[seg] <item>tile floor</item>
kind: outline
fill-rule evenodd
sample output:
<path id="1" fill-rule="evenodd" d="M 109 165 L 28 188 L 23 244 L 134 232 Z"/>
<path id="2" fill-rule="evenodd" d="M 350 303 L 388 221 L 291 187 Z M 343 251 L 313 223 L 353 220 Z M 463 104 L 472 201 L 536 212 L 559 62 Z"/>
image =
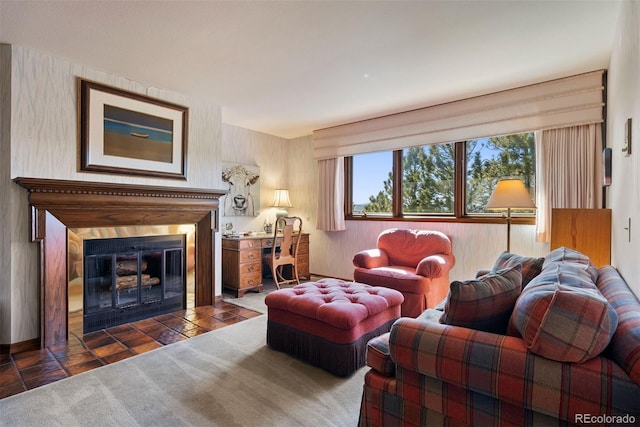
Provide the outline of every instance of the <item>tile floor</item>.
<path id="1" fill-rule="evenodd" d="M 69 315 L 69 339 L 65 345 L 11 354 L 0 354 L 0 399 L 111 363 L 169 344 L 260 315 L 260 313 L 220 300 L 215 305 L 191 308 L 177 312 L 114 327 L 86 334 L 82 334 L 82 318 L 80 313 Z"/>

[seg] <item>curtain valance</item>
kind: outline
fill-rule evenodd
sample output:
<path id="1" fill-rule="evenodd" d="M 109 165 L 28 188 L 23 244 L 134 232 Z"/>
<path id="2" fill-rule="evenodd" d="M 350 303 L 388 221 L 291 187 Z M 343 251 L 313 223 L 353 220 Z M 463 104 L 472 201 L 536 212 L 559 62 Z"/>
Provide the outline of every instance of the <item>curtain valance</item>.
<path id="1" fill-rule="evenodd" d="M 315 159 L 325 159 L 371 152 L 392 150 L 435 143 L 452 142 L 470 139 L 596 123 L 603 122 L 604 91 L 603 70 L 592 72 L 448 103 L 314 131 L 313 135 L 314 155 Z"/>

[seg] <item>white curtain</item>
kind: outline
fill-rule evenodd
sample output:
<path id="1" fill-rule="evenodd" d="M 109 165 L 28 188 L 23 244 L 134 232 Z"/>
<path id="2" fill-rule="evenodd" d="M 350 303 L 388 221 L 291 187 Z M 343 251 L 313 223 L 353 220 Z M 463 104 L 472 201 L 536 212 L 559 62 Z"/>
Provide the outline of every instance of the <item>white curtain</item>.
<path id="1" fill-rule="evenodd" d="M 540 131 L 536 133 L 536 175 L 538 179 L 536 186 L 536 201 L 537 211 L 536 240 L 542 242 L 549 242 L 551 233 L 551 213 L 553 208 L 602 208 L 602 138 L 601 123 Z"/>
<path id="2" fill-rule="evenodd" d="M 318 182 L 318 210 L 317 229 L 327 231 L 342 231 L 346 229 L 346 225 L 344 215 L 344 157 L 318 160 L 319 181 Z"/>

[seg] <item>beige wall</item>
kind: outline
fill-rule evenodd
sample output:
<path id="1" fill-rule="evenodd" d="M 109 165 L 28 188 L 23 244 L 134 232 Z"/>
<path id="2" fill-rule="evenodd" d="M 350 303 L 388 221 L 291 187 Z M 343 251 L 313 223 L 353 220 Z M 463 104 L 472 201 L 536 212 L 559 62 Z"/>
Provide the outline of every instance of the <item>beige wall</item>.
<path id="1" fill-rule="evenodd" d="M 260 192 L 259 214 L 255 217 L 243 216 L 221 216 L 221 224 L 228 222 L 233 223 L 235 231 L 262 231 L 265 219 L 275 220 L 275 208 L 269 207 L 273 200 L 274 190 L 278 188 L 288 188 L 289 177 L 288 162 L 288 140 L 278 137 L 226 124 L 223 124 L 222 141 L 222 150 L 221 161 L 256 166 L 260 167 L 260 177 L 258 181 Z M 226 189 L 228 188 L 224 182 L 220 188 Z M 292 200 L 295 207 L 295 198 L 291 195 Z"/>
<path id="2" fill-rule="evenodd" d="M 612 183 L 609 189 L 608 205 L 612 210 L 612 264 L 616 266 L 636 294 L 640 296 L 640 264 L 638 256 L 640 252 L 640 75 L 640 1 L 626 0 L 621 8 L 608 75 L 607 146 L 612 148 Z M 632 118 L 633 151 L 631 157 L 625 157 L 621 150 L 624 144 L 624 129 L 627 118 Z M 626 230 L 631 219 L 631 236 Z"/>

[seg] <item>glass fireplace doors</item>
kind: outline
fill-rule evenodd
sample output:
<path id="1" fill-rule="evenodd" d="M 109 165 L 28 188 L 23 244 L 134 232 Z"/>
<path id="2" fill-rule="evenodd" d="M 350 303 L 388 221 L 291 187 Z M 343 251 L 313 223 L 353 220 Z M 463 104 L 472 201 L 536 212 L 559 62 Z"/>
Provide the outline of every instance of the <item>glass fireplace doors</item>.
<path id="1" fill-rule="evenodd" d="M 94 239 L 84 240 L 84 281 L 83 328 L 85 333 L 182 309 L 186 307 L 186 276 L 185 235 L 168 235 L 125 238 Z"/>

